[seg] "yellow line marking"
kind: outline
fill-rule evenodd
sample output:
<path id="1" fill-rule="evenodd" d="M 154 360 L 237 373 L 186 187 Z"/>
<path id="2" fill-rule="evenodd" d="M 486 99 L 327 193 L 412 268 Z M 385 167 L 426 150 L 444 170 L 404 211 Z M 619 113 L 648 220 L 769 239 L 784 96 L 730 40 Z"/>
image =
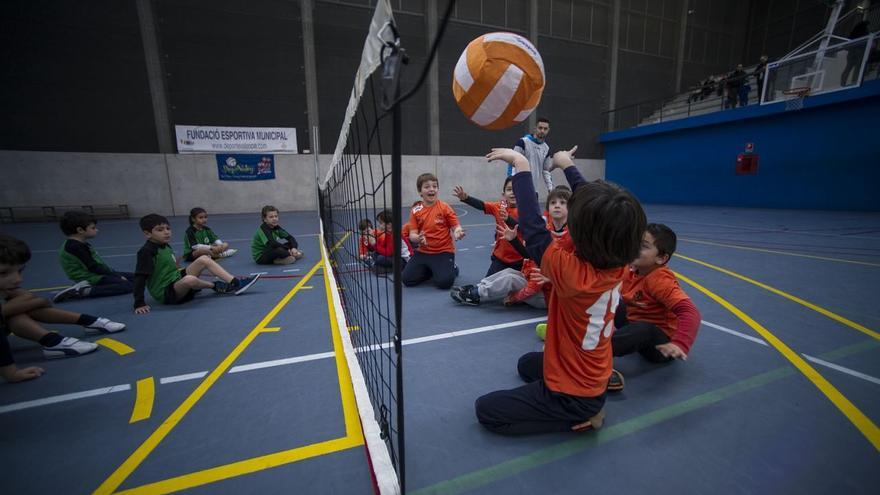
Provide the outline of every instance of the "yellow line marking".
<path id="1" fill-rule="evenodd" d="M 267 327 L 262 329 L 261 328 L 261 333 L 278 332 L 282 329 L 279 327 Z"/>
<path id="2" fill-rule="evenodd" d="M 155 392 L 155 383 L 153 377 L 138 380 L 136 384 L 136 398 L 132 413 L 129 422 L 130 424 L 150 418 L 154 402 Z"/>
<path id="3" fill-rule="evenodd" d="M 95 341 L 95 343 L 103 346 L 117 353 L 118 355 L 123 356 L 135 352 L 135 349 L 123 343 L 111 338 L 102 338 Z"/>
<path id="4" fill-rule="evenodd" d="M 354 441 L 349 437 L 342 437 L 336 439 L 253 458 L 183 475 L 117 492 L 120 495 L 155 495 L 166 494 L 199 486 L 276 467 L 283 465 L 355 447 L 362 444 Z"/>
<path id="5" fill-rule="evenodd" d="M 306 286 L 302 287 L 302 289 L 312 289 L 315 287 L 311 286 Z"/>
<path id="6" fill-rule="evenodd" d="M 352 384 L 350 371 L 345 357 L 335 308 L 333 302 L 329 279 L 329 270 L 324 270 L 323 273 L 329 320 L 330 320 L 337 372 L 345 421 L 347 436 L 350 439 L 359 441 L 358 445 L 363 444 L 364 440 Z"/>
<path id="7" fill-rule="evenodd" d="M 677 277 L 706 295 L 728 310 L 753 329 L 790 362 L 820 390 L 858 429 L 871 443 L 880 452 L 880 429 L 839 391 L 799 355 L 767 329 L 758 323 L 738 308 L 723 298 L 687 277 L 676 272 Z"/>
<path id="8" fill-rule="evenodd" d="M 678 240 L 692 243 L 725 247 L 750 251 L 769 253 L 804 258 L 855 264 L 876 267 L 880 267 L 880 264 L 853 260 L 828 257 L 776 250 L 757 248 L 745 246 L 713 242 L 697 240 L 685 238 L 678 238 Z"/>
<path id="9" fill-rule="evenodd" d="M 320 266 L 322 262 L 317 262 L 301 280 L 276 305 L 200 384 L 177 408 L 95 491 L 94 494 L 112 494 L 146 458 L 183 418 L 216 382 L 272 320 L 315 272 Z"/>
<path id="10" fill-rule="evenodd" d="M 678 254 L 673 255 L 686 260 L 712 269 L 752 284 L 797 303 L 830 318 L 876 339 L 880 340 L 880 333 L 874 331 L 862 325 L 805 300 L 755 280 L 723 268 L 692 258 Z"/>
<path id="11" fill-rule="evenodd" d="M 65 289 L 71 286 L 67 285 L 64 285 L 66 286 L 49 287 L 43 288 L 41 288 L 25 289 L 31 292 L 38 292 L 53 291 Z"/>
<path id="12" fill-rule="evenodd" d="M 357 409 L 355 403 L 353 387 L 339 332 L 328 279 L 329 275 L 327 270 L 323 270 L 331 329 L 347 436 L 331 440 L 252 458 L 187 474 L 122 491 L 115 493 L 129 495 L 136 494 L 153 495 L 166 494 L 268 469 L 291 463 L 356 447 L 363 445 L 364 441 Z M 308 278 L 314 273 L 314 269 L 304 278 Z"/>
<path id="13" fill-rule="evenodd" d="M 349 326 L 348 329 L 350 331 L 356 331 L 360 330 L 360 327 L 356 325 L 352 326 Z"/>

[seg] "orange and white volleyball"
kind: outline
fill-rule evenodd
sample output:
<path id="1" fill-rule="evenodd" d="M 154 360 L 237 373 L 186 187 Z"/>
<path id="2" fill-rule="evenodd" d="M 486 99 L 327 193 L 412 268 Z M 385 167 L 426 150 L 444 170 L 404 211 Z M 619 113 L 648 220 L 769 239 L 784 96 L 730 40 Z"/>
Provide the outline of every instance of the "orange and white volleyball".
<path id="1" fill-rule="evenodd" d="M 496 32 L 483 35 L 470 42 L 458 60 L 454 70 L 453 93 L 457 104 L 466 117 L 481 127 L 494 130 L 508 128 L 525 120 L 539 104 L 545 84 L 545 73 L 542 59 L 536 48 L 524 37 L 508 32 Z"/>

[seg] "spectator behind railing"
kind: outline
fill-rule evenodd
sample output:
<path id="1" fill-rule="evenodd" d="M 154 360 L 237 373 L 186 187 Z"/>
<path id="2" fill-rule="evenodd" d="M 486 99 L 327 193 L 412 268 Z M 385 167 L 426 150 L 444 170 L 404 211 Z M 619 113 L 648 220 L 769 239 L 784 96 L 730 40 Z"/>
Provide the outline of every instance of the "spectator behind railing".
<path id="1" fill-rule="evenodd" d="M 735 70 L 728 75 L 725 85 L 726 91 L 725 108 L 735 108 L 739 99 L 739 106 L 746 106 L 748 103 L 748 94 L 751 88 L 747 82 L 748 75 L 743 69 L 743 64 L 738 64 Z"/>
<path id="2" fill-rule="evenodd" d="M 759 62 L 756 66 L 753 73 L 756 81 L 756 88 L 758 92 L 759 101 L 762 95 L 764 78 L 766 70 L 768 59 L 768 55 L 762 55 L 759 60 Z"/>

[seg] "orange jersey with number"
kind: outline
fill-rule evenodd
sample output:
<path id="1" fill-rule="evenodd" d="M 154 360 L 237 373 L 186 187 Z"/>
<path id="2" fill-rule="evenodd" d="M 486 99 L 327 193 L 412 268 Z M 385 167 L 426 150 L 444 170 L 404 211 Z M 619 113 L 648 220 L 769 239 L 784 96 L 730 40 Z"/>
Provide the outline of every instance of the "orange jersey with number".
<path id="1" fill-rule="evenodd" d="M 407 223 L 409 229 L 423 233 L 426 240 L 426 245 L 420 245 L 417 250 L 425 254 L 433 254 L 455 252 L 453 240 L 450 230 L 459 225 L 457 216 L 452 208 L 446 203 L 438 200 L 433 205 L 428 206 L 421 202 L 412 207 L 410 217 Z"/>
<path id="2" fill-rule="evenodd" d="M 493 250 L 492 255 L 499 260 L 507 264 L 512 264 L 523 260 L 523 258 L 517 250 L 505 239 L 499 235 L 496 230 L 495 237 L 495 246 Z M 483 202 L 485 215 L 491 215 L 495 218 L 496 226 L 501 225 L 505 223 L 501 216 L 501 210 L 506 208 L 509 216 L 514 219 L 518 218 L 516 207 L 505 206 L 500 202 Z M 523 242 L 522 236 L 518 232 L 517 237 Z"/>
<path id="3" fill-rule="evenodd" d="M 613 319 L 619 301 L 621 284 L 629 267 L 599 270 L 577 256 L 570 236 L 567 232 L 552 242 L 543 255 L 541 267 L 542 273 L 551 280 L 552 286 L 548 301 L 548 331 L 546 337 L 544 356 L 543 379 L 550 390 L 580 397 L 595 397 L 605 392 L 612 369 L 611 337 L 614 330 Z"/>
<path id="4" fill-rule="evenodd" d="M 673 272 L 665 265 L 654 270 L 645 276 L 640 276 L 631 270 L 626 276 L 622 287 L 621 296 L 626 304 L 627 320 L 650 323 L 655 325 L 663 331 L 671 339 L 676 331 L 678 323 L 678 318 L 671 310 L 673 306 L 690 297 L 681 289 Z"/>

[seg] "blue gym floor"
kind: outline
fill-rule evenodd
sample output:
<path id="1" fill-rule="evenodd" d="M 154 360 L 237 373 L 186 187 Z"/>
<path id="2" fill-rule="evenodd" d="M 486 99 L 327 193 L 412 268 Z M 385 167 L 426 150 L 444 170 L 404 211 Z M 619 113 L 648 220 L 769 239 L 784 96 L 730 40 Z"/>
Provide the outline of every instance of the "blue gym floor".
<path id="1" fill-rule="evenodd" d="M 705 320 L 688 361 L 656 367 L 633 355 L 614 362 L 627 378 L 625 391 L 608 397 L 606 426 L 598 432 L 508 438 L 491 434 L 476 423 L 472 402 L 486 392 L 520 385 L 515 368 L 519 355 L 542 348 L 533 328 L 545 315 L 529 307 L 458 307 L 445 292 L 426 286 L 404 289 L 404 340 L 440 335 L 404 346 L 407 492 L 414 493 L 831 493 L 874 493 L 880 482 L 880 387 L 880 302 L 874 289 L 880 269 L 880 214 L 648 205 L 649 221 L 669 224 L 679 235 L 678 254 L 671 263 Z M 352 416 L 350 387 L 332 330 L 318 246 L 316 213 L 283 213 L 280 223 L 297 237 L 306 257 L 292 266 L 257 266 L 249 257 L 250 239 L 259 222 L 255 215 L 210 215 L 210 227 L 240 252 L 220 263 L 233 274 L 268 273 L 242 296 L 216 296 L 206 290 L 184 306 L 154 305 L 150 315 L 134 315 L 130 296 L 67 302 L 58 306 L 126 322 L 127 331 L 107 337 L 132 351 L 113 344 L 78 358 L 44 361 L 37 345 L 10 337 L 18 366 L 41 365 L 48 372 L 36 381 L 0 385 L 0 463 L 5 474 L 4 494 L 89 493 L 99 490 L 139 493 L 371 493 L 371 480 L 357 420 Z M 14 224 L 1 229 L 28 242 L 34 253 L 25 273 L 25 285 L 48 297 L 67 284 L 56 259 L 63 237 L 55 224 Z M 494 230 L 490 218 L 453 202 L 468 233 L 458 246 L 459 284 L 475 283 L 486 273 Z M 94 245 L 107 262 L 121 270 L 133 270 L 134 254 L 144 241 L 135 221 L 102 221 Z M 178 255 L 186 218 L 172 218 Z M 51 326 L 66 335 L 85 338 L 79 326 Z"/>

